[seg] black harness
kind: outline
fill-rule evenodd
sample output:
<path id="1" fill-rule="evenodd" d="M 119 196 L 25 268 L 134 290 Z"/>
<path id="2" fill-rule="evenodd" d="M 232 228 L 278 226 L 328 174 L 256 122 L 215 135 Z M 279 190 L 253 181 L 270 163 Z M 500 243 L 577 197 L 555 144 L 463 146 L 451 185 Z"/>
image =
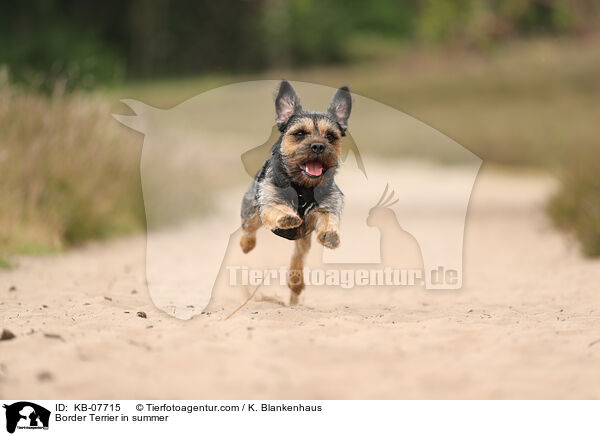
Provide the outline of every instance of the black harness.
<path id="1" fill-rule="evenodd" d="M 296 191 L 296 197 L 291 199 L 291 206 L 297 213 L 300 218 L 302 218 L 303 222 L 299 227 L 290 229 L 273 229 L 272 232 L 277 235 L 286 239 L 295 240 L 304 236 L 306 232 L 305 225 L 306 216 L 313 208 L 318 206 L 318 204 L 314 197 L 314 189 L 299 185 L 292 182 L 291 187 Z"/>

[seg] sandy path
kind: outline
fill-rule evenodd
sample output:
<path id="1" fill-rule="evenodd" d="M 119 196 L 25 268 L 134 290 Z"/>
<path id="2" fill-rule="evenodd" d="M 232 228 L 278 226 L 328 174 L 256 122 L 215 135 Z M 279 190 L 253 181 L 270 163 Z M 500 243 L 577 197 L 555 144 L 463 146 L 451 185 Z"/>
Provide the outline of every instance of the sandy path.
<path id="1" fill-rule="evenodd" d="M 144 237 L 136 237 L 105 244 L 98 244 L 56 256 L 20 259 L 19 269 L 0 273 L 0 328 L 8 328 L 18 336 L 14 340 L 0 342 L 0 397 L 5 398 L 528 398 L 600 398 L 600 341 L 600 300 L 600 262 L 584 260 L 564 238 L 550 227 L 541 208 L 552 183 L 534 176 L 500 174 L 484 169 L 473 193 L 465 240 L 465 287 L 459 291 L 426 291 L 419 289 L 358 288 L 349 290 L 327 288 L 307 290 L 302 306 L 290 308 L 268 301 L 253 301 L 226 323 L 224 310 L 181 322 L 152 307 L 144 285 Z M 138 311 L 146 312 L 147 318 L 135 316 Z"/>

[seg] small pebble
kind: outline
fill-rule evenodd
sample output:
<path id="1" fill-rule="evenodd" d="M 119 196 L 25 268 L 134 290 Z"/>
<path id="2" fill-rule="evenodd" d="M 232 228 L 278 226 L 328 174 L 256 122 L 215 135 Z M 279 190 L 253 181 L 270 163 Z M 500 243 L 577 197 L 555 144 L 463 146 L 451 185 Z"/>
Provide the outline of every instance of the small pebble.
<path id="1" fill-rule="evenodd" d="M 16 336 L 11 331 L 7 329 L 3 329 L 1 334 L 0 337 L 0 341 L 6 340 L 10 340 L 15 338 Z"/>
<path id="2" fill-rule="evenodd" d="M 53 380 L 53 375 L 48 371 L 43 371 L 37 374 L 37 379 L 42 382 L 49 381 Z"/>
<path id="3" fill-rule="evenodd" d="M 139 311 L 138 313 L 137 311 L 137 316 L 141 318 L 147 318 L 147 314 L 145 312 L 141 311 Z"/>

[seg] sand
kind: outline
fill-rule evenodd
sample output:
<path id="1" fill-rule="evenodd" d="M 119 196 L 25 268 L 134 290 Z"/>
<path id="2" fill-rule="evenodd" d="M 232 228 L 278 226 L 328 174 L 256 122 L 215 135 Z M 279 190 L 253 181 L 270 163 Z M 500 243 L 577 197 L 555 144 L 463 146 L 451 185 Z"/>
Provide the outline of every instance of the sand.
<path id="1" fill-rule="evenodd" d="M 376 287 L 345 289 L 327 287 L 306 289 L 300 306 L 286 307 L 287 290 L 266 289 L 227 321 L 222 321 L 237 304 L 230 304 L 187 321 L 177 320 L 152 305 L 145 284 L 145 237 L 138 236 L 105 243 L 96 243 L 58 255 L 18 258 L 18 269 L 0 272 L 0 329 L 9 329 L 17 337 L 0 342 L 0 398 L 126 399 L 130 398 L 193 399 L 365 399 L 382 398 L 423 399 L 600 398 L 600 262 L 582 258 L 573 242 L 552 228 L 543 211 L 544 202 L 553 188 L 552 179 L 524 173 L 503 173 L 483 167 L 473 194 L 465 234 L 463 289 L 454 291 L 428 291 L 421 288 L 395 289 Z M 259 244 L 270 244 L 268 237 L 259 239 Z"/>

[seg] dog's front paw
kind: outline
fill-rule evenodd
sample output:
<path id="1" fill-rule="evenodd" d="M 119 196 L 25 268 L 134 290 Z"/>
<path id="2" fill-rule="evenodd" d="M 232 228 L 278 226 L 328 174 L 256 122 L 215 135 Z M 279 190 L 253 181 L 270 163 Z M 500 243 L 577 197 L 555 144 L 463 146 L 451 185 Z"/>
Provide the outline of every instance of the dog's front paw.
<path id="1" fill-rule="evenodd" d="M 334 249 L 338 247 L 340 243 L 340 238 L 336 230 L 331 230 L 329 231 L 325 231 L 318 234 L 318 239 L 321 244 L 327 248 Z"/>
<path id="2" fill-rule="evenodd" d="M 277 228 L 282 229 L 290 229 L 299 227 L 302 223 L 302 219 L 296 215 L 284 215 L 277 220 Z"/>

